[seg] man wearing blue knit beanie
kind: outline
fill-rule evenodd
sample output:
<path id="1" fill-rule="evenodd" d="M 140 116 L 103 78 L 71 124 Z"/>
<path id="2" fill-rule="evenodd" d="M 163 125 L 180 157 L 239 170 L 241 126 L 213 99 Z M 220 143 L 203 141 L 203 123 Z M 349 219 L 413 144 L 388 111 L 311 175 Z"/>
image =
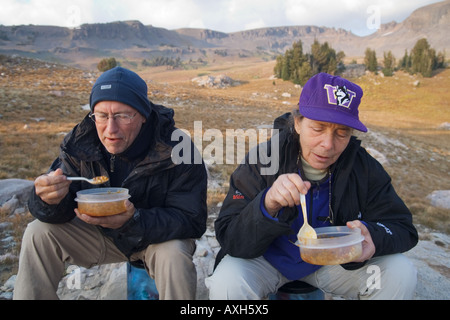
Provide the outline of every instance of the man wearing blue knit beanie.
<path id="1" fill-rule="evenodd" d="M 146 119 L 149 117 L 151 110 L 151 104 L 147 96 L 147 86 L 144 80 L 135 73 L 127 69 L 120 67 L 116 67 L 103 73 L 97 80 L 92 89 L 90 99 L 90 107 L 92 112 L 94 112 L 94 108 L 97 103 L 101 101 L 118 101 L 133 107 L 135 109 Z"/>
<path id="2" fill-rule="evenodd" d="M 175 163 L 170 156 L 176 143 L 170 140 L 175 127 L 173 110 L 153 103 L 147 98 L 147 86 L 144 80 L 135 73 L 124 68 L 116 67 L 102 74 L 93 86 L 90 97 L 91 112 L 64 138 L 59 157 L 53 162 L 48 173 L 37 178 L 29 202 L 30 213 L 37 219 L 28 226 L 24 234 L 14 295 L 14 299 L 57 299 L 58 284 L 63 276 L 65 263 L 74 264 L 88 268 L 94 265 L 126 261 L 142 264 L 155 281 L 160 299 L 195 299 L 197 279 L 195 266 L 192 259 L 195 248 L 195 239 L 200 238 L 205 231 L 207 214 L 206 203 L 207 175 L 203 163 Z M 98 187 L 83 181 L 70 181 L 66 177 L 80 177 L 91 178 L 104 175 L 109 179 L 102 187 L 119 187 L 128 189 L 131 197 L 125 201 L 125 211 L 115 215 L 97 216 L 83 214 L 78 211 L 76 199 L 78 191 Z"/>

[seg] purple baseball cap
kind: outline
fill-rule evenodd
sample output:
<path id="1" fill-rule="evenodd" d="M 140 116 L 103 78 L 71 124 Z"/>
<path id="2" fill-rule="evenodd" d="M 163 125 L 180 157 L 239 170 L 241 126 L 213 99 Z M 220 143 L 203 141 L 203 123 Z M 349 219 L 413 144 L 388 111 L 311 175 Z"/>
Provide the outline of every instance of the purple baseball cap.
<path id="1" fill-rule="evenodd" d="M 367 128 L 359 119 L 358 107 L 361 101 L 363 94 L 361 87 L 343 78 L 325 73 L 319 73 L 308 80 L 303 89 L 300 96 L 299 107 L 299 111 L 303 116 L 312 120 L 334 123 L 344 125 L 358 130 L 363 132 L 367 132 Z"/>

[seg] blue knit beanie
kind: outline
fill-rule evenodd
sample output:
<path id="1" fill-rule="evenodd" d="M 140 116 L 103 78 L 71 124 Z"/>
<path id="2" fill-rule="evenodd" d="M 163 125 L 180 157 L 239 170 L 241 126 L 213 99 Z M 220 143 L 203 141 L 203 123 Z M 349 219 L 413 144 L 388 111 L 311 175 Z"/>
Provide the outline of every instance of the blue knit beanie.
<path id="1" fill-rule="evenodd" d="M 148 120 L 151 112 L 151 104 L 147 96 L 147 86 L 144 80 L 135 73 L 127 69 L 120 67 L 116 67 L 103 73 L 97 80 L 92 89 L 90 97 L 90 108 L 93 113 L 96 103 L 103 101 L 117 101 L 128 105 L 135 109 Z"/>

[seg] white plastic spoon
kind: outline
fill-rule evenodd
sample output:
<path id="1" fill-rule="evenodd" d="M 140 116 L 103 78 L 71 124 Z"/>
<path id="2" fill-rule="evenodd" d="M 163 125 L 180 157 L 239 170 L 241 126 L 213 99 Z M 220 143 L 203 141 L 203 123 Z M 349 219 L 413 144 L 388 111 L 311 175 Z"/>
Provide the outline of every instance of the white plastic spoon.
<path id="1" fill-rule="evenodd" d="M 109 179 L 108 177 L 104 176 L 100 176 L 90 179 L 83 177 L 67 177 L 67 180 L 76 181 L 76 180 L 81 181 L 85 181 L 94 185 L 97 185 L 102 184 L 108 181 Z"/>
<path id="2" fill-rule="evenodd" d="M 304 222 L 303 226 L 300 229 L 297 235 L 299 242 L 301 238 L 313 239 L 317 239 L 317 235 L 314 229 L 309 225 L 307 217 L 306 204 L 305 195 L 300 193 L 300 198 Z"/>

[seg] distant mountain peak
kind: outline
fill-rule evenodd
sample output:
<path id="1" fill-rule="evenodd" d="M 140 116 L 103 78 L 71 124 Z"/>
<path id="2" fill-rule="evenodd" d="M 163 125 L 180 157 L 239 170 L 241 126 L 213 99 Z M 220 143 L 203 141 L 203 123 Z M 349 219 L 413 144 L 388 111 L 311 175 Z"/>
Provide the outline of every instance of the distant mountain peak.
<path id="1" fill-rule="evenodd" d="M 394 21 L 381 25 L 378 31 L 368 36 L 362 37 L 354 35 L 351 31 L 320 26 L 279 26 L 227 33 L 206 29 L 186 28 L 171 30 L 143 24 L 137 20 L 118 21 L 105 23 L 84 24 L 77 28 L 69 28 L 49 26 L 0 26 L 0 53 L 26 55 L 44 60 L 48 59 L 78 66 L 95 67 L 94 62 L 103 57 L 114 57 L 138 61 L 158 57 L 179 58 L 187 60 L 207 59 L 217 54 L 230 57 L 239 56 L 260 55 L 263 51 L 266 57 L 282 54 L 300 39 L 306 52 L 315 39 L 322 43 L 326 41 L 337 51 L 343 51 L 349 57 L 364 57 L 365 48 L 369 47 L 377 52 L 377 57 L 382 57 L 383 52 L 391 51 L 398 58 L 403 55 L 405 50 L 411 50 L 419 38 L 427 38 L 431 46 L 438 51 L 450 51 L 450 0 L 446 0 L 417 9 L 407 19 L 399 23 Z"/>

